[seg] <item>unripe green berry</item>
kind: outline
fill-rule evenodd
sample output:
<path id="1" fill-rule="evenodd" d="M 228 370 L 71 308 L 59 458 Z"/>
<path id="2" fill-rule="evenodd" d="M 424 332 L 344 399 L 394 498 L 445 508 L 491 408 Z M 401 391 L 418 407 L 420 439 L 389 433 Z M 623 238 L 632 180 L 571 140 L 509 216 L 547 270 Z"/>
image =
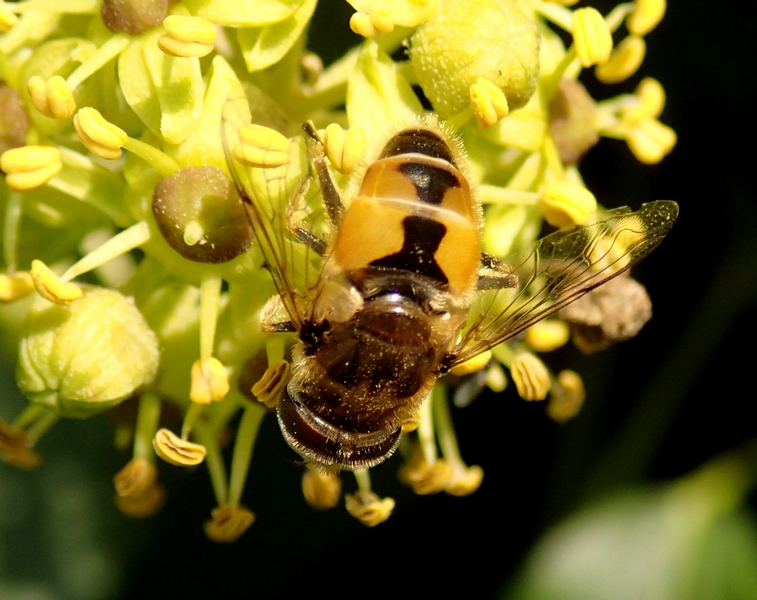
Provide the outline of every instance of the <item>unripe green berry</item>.
<path id="1" fill-rule="evenodd" d="M 41 404 L 64 417 L 86 418 L 114 406 L 133 394 L 138 388 L 152 382 L 158 367 L 160 354 L 157 338 L 131 300 L 115 291 L 91 286 L 83 286 L 84 296 L 68 305 L 53 304 L 40 297 L 32 304 L 23 326 L 16 377 L 19 387 L 33 403 Z"/>
<path id="2" fill-rule="evenodd" d="M 535 90 L 539 73 L 539 56 L 540 38 L 533 20 L 528 18 L 513 0 L 481 0 L 476 2 L 464 1 L 445 1 L 437 15 L 420 26 L 412 38 L 410 54 L 420 85 L 436 111 L 443 118 L 448 118 L 464 110 L 468 106 L 470 87 L 481 78 L 487 79 L 503 90 L 510 110 L 524 106 Z"/>

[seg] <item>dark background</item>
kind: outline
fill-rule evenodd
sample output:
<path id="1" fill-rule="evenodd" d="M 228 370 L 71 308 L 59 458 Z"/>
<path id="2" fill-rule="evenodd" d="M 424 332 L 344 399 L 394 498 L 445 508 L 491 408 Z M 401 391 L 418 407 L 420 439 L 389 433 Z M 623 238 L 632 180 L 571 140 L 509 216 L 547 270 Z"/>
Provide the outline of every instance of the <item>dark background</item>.
<path id="1" fill-rule="evenodd" d="M 206 472 L 163 468 L 160 474 L 171 495 L 163 512 L 147 521 L 131 521 L 117 514 L 108 516 L 107 536 L 116 536 L 124 570 L 120 598 L 199 597 L 384 597 L 399 593 L 432 595 L 462 592 L 469 598 L 495 598 L 543 530 L 583 502 L 624 486 L 676 478 L 757 435 L 751 409 L 755 398 L 753 381 L 757 268 L 757 206 L 754 181 L 755 60 L 752 40 L 755 9 L 751 2 L 717 3 L 671 1 L 664 21 L 647 38 L 647 59 L 636 77 L 611 89 L 595 83 L 590 72 L 581 79 L 600 98 L 632 90 L 643 76 L 653 76 L 663 83 L 669 99 L 661 119 L 678 133 L 678 145 L 659 166 L 637 164 L 624 143 L 605 139 L 587 155 L 581 169 L 591 190 L 605 206 L 635 206 L 659 198 L 678 200 L 681 217 L 665 243 L 633 273 L 646 285 L 654 304 L 654 318 L 635 339 L 589 358 L 571 350 L 561 351 L 548 363 L 555 370 L 572 367 L 584 376 L 588 401 L 579 417 L 560 427 L 545 417 L 542 405 L 520 401 L 513 390 L 483 397 L 453 415 L 464 460 L 482 466 L 486 475 L 480 490 L 470 497 L 416 496 L 396 481 L 397 460 L 389 461 L 372 472 L 374 491 L 394 498 L 398 504 L 390 520 L 374 529 L 364 528 L 340 508 L 318 514 L 306 505 L 300 493 L 300 471 L 271 417 L 264 422 L 243 500 L 256 514 L 257 521 L 236 544 L 218 545 L 206 540 L 201 527 L 214 503 Z M 125 456 L 109 450 L 109 424 L 102 418 L 96 423 L 63 423 L 44 441 L 43 454 L 68 443 L 103 483 L 93 492 L 109 502 L 109 476 L 122 466 Z M 323 2 L 312 27 L 333 29 L 334 35 L 320 33 L 318 38 L 342 41 L 352 9 L 345 3 Z M 606 14 L 612 3 L 591 2 Z M 345 476 L 345 489 L 352 492 L 355 483 Z M 101 454 L 97 463 L 91 461 L 93 447 Z M 327 59 L 334 50 L 315 48 Z M 40 489 L 51 484 L 40 475 Z"/>

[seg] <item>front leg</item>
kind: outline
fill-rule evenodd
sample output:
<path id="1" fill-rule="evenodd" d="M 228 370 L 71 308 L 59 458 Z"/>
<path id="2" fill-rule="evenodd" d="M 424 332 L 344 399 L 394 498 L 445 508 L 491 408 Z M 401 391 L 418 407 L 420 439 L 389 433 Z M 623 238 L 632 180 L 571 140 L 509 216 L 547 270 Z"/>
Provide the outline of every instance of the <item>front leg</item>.
<path id="1" fill-rule="evenodd" d="M 332 224 L 336 226 L 340 223 L 344 211 L 344 207 L 336 187 L 333 182 L 328 168 L 325 150 L 323 143 L 315 127 L 310 120 L 302 126 L 306 137 L 308 152 L 310 155 L 315 171 L 320 183 L 325 208 L 328 216 Z"/>

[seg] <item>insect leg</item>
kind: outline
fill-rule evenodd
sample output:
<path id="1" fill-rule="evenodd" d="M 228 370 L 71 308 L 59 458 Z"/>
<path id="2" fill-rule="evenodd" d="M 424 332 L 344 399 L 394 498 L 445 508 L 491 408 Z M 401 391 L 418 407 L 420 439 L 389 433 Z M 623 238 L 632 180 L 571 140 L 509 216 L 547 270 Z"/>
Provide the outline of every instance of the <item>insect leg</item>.
<path id="1" fill-rule="evenodd" d="M 518 277 L 505 263 L 493 256 L 482 252 L 478 276 L 477 288 L 479 291 L 506 288 L 515 288 L 518 284 Z"/>
<path id="2" fill-rule="evenodd" d="M 327 214 L 333 225 L 337 225 L 340 222 L 344 209 L 340 196 L 329 172 L 326 160 L 325 148 L 313 123 L 309 121 L 302 126 L 306 137 L 308 151 L 310 156 L 320 183 L 323 199 Z"/>

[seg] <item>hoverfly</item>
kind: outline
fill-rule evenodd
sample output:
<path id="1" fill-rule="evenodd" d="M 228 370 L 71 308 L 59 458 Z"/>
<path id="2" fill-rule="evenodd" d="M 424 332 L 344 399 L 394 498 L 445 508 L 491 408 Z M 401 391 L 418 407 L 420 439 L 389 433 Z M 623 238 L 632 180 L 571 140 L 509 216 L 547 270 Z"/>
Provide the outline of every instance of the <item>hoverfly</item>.
<path id="1" fill-rule="evenodd" d="M 292 349 L 292 377 L 277 408 L 279 425 L 288 444 L 306 460 L 330 469 L 360 469 L 374 466 L 389 457 L 398 445 L 402 425 L 414 416 L 437 379 L 455 367 L 509 339 L 631 267 L 659 245 L 676 220 L 678 209 L 676 202 L 659 201 L 643 205 L 638 212 L 619 208 L 593 224 L 564 229 L 543 238 L 527 251 L 504 261 L 481 252 L 482 208 L 470 180 L 461 143 L 435 123 L 419 121 L 394 130 L 382 140 L 355 174 L 343 201 L 331 177 L 323 145 L 312 123 L 303 126 L 309 158 L 275 169 L 244 167 L 231 155 L 238 141 L 239 115 L 224 116 L 224 143 L 230 170 L 249 215 L 257 241 L 278 293 L 268 304 L 262 324 L 265 331 L 296 333 L 298 340 Z M 290 175 L 300 165 L 302 176 Z M 225 111 L 235 110 L 230 100 Z M 309 189 L 316 179 L 319 189 Z"/>

